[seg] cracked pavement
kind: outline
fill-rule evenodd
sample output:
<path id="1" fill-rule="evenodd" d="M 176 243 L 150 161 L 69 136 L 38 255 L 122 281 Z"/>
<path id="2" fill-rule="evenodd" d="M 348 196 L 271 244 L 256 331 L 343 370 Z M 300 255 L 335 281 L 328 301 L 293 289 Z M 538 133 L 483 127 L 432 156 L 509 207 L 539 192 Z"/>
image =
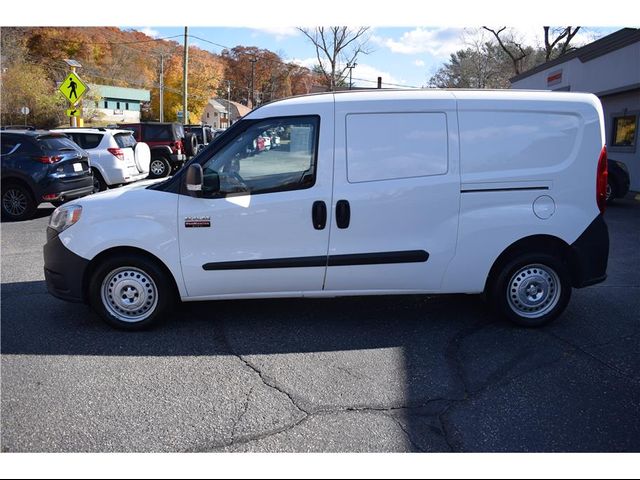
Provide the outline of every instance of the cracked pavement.
<path id="1" fill-rule="evenodd" d="M 233 301 L 182 304 L 169 322 L 150 332 L 127 333 L 112 330 L 85 306 L 62 302 L 47 294 L 42 272 L 42 247 L 47 219 L 52 209 L 41 205 L 39 218 L 23 223 L 2 223 L 1 364 L 1 449 L 9 452 L 119 451 L 328 452 L 601 451 L 640 452 L 640 203 L 629 196 L 607 211 L 611 248 L 607 282 L 575 292 L 561 319 L 542 329 L 520 329 L 492 316 L 478 297 L 461 295 Z"/>

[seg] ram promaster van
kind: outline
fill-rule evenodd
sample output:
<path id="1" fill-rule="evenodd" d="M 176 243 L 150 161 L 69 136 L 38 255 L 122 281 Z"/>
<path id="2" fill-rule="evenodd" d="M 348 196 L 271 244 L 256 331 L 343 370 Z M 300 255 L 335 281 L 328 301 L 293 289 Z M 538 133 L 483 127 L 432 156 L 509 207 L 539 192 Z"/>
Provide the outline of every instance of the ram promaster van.
<path id="1" fill-rule="evenodd" d="M 274 102 L 254 110 L 210 144 L 173 177 L 93 195 L 58 208 L 51 216 L 44 253 L 48 291 L 62 299 L 89 303 L 109 324 L 126 329 L 143 328 L 164 316 L 175 301 L 288 297 L 453 293 L 484 294 L 499 314 L 524 326 L 539 326 L 559 316 L 568 304 L 572 290 L 604 281 L 608 258 L 608 231 L 602 216 L 606 198 L 607 170 L 602 108 L 595 95 L 557 92 L 424 90 L 420 91 L 363 91 L 302 96 Z M 271 148 L 255 148 L 266 138 L 280 138 Z"/>

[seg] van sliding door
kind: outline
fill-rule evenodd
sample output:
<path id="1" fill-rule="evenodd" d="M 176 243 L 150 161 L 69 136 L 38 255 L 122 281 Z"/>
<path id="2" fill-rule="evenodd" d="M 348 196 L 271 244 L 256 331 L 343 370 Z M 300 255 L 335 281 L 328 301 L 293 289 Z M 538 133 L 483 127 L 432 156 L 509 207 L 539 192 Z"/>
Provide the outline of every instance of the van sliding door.
<path id="1" fill-rule="evenodd" d="M 325 290 L 387 293 L 410 292 L 439 292 L 444 272 L 455 251 L 460 191 L 458 140 L 455 99 L 444 97 L 440 93 L 431 100 L 403 100 L 401 96 L 389 101 L 344 102 L 336 95 L 336 145 L 333 201 L 332 208 L 336 219 L 332 220 Z"/>

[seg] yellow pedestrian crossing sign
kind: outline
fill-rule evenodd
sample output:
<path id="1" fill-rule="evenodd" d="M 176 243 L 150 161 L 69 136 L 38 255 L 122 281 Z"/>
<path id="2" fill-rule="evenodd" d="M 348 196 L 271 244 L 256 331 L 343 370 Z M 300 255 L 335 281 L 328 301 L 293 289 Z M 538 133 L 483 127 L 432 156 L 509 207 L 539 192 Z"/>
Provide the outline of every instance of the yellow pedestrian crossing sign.
<path id="1" fill-rule="evenodd" d="M 69 117 L 79 117 L 81 116 L 81 112 L 80 108 L 71 108 L 66 110 L 66 115 Z"/>
<path id="2" fill-rule="evenodd" d="M 72 105 L 77 103 L 81 98 L 88 88 L 86 84 L 84 84 L 76 74 L 72 72 L 65 79 L 60 86 L 59 90 Z"/>

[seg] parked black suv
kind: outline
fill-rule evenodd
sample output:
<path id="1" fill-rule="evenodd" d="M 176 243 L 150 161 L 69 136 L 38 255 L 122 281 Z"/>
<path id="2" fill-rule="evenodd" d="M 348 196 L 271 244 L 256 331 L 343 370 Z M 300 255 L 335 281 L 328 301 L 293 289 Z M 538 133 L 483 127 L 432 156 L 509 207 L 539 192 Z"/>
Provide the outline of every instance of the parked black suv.
<path id="1" fill-rule="evenodd" d="M 174 123 L 142 122 L 144 123 L 126 123 L 118 124 L 118 128 L 133 130 L 136 141 L 147 143 L 151 151 L 151 161 L 149 169 L 149 178 L 158 178 L 167 176 L 176 171 L 183 165 L 185 161 L 196 154 L 197 144 L 196 136 L 190 133 L 186 134 L 182 124 Z"/>
<path id="2" fill-rule="evenodd" d="M 2 130 L 1 135 L 1 210 L 3 219 L 12 220 L 25 220 L 33 217 L 39 203 L 48 202 L 58 205 L 65 201 L 81 197 L 93 192 L 93 178 L 87 153 L 79 147 L 64 134 L 40 130 Z"/>
<path id="3" fill-rule="evenodd" d="M 197 146 L 196 153 L 203 149 L 207 145 L 213 140 L 214 134 L 211 126 L 207 125 L 184 125 L 185 132 L 192 133 L 196 136 L 197 142 Z"/>

